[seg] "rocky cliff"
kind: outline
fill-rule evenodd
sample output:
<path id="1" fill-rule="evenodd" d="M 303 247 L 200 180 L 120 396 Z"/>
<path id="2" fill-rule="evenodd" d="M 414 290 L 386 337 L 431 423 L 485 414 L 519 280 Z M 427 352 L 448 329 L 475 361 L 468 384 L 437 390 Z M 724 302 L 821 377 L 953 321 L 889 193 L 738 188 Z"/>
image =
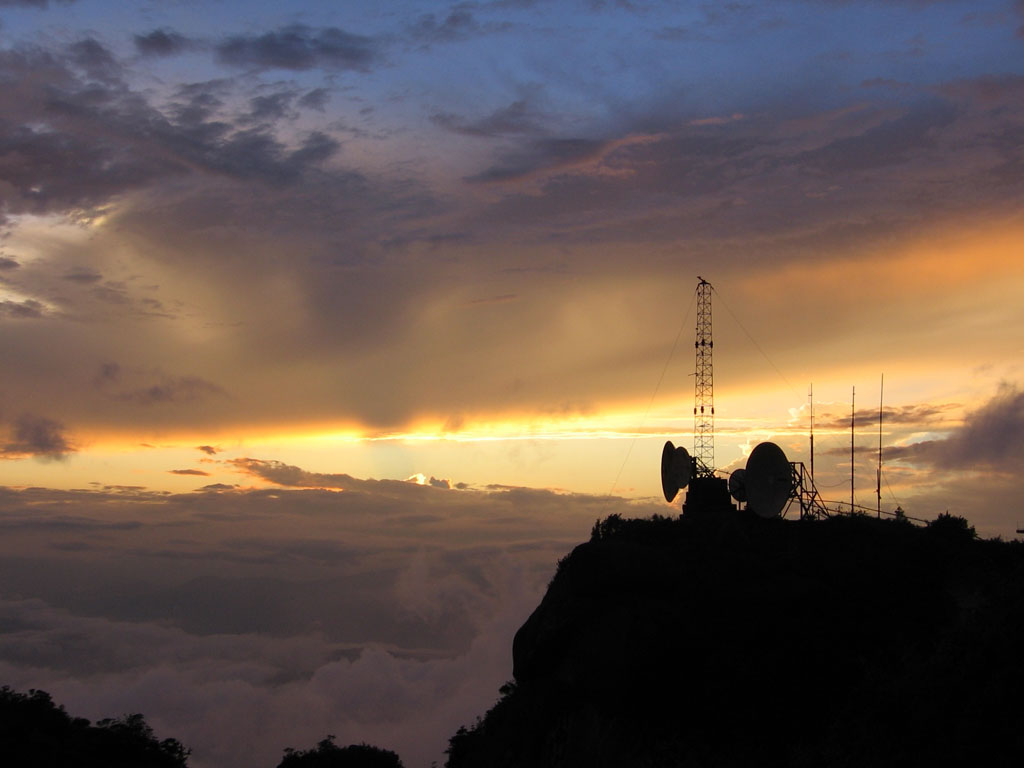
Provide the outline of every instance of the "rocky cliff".
<path id="1" fill-rule="evenodd" d="M 513 639 L 514 681 L 502 688 L 502 699 L 471 728 L 462 728 L 450 741 L 448 768 L 527 768 L 591 766 L 800 766 L 1018 764 L 1024 755 L 1024 646 L 1024 550 L 1020 544 L 978 540 L 964 520 L 944 516 L 927 528 L 860 517 L 813 521 L 759 520 L 736 514 L 709 519 L 606 520 L 595 525 L 591 539 L 562 560 L 544 599 Z"/>

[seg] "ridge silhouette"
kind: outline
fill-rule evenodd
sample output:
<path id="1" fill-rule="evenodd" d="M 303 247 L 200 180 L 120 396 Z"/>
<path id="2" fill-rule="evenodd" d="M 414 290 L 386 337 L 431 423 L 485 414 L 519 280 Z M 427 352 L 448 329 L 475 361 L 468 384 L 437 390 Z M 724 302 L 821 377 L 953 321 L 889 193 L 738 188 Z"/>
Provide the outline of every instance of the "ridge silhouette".
<path id="1" fill-rule="evenodd" d="M 1024 687 L 1019 651 L 1024 635 L 1024 548 L 1018 543 L 979 540 L 965 519 L 944 515 L 924 529 L 903 521 L 847 516 L 815 521 L 766 520 L 735 513 L 703 518 L 628 520 L 615 516 L 596 522 L 590 539 L 561 561 L 540 605 L 516 634 L 513 645 L 514 680 L 502 687 L 500 700 L 472 726 L 460 728 L 448 744 L 446 768 L 744 766 L 1020 765 L 1024 759 L 1024 738 L 1018 694 Z"/>

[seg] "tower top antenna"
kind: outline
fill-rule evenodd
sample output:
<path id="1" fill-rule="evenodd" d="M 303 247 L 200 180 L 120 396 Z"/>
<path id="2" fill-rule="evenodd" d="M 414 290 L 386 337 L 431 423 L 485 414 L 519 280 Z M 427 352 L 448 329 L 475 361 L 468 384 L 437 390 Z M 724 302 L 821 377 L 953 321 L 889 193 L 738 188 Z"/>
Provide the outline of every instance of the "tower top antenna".
<path id="1" fill-rule="evenodd" d="M 699 282 L 697 286 L 697 318 L 695 342 L 696 367 L 695 372 L 694 415 L 694 446 L 693 455 L 697 476 L 714 476 L 714 419 L 712 354 L 713 350 L 711 297 L 712 285 L 698 275 Z"/>

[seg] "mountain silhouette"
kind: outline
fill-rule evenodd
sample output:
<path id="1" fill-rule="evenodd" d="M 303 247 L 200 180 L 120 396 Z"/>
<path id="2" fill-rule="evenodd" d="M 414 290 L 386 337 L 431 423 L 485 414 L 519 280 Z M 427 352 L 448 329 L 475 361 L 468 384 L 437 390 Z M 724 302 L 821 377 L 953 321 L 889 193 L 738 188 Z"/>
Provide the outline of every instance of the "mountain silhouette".
<path id="1" fill-rule="evenodd" d="M 957 765 L 1020 765 L 1024 759 L 1024 666 L 1019 659 L 1024 632 L 1024 548 L 1018 543 L 978 539 L 965 519 L 944 515 L 927 527 L 859 516 L 804 521 L 762 520 L 737 513 L 704 518 L 628 520 L 613 516 L 595 524 L 591 538 L 561 561 L 540 605 L 516 634 L 513 645 L 514 680 L 502 687 L 499 702 L 472 726 L 461 728 L 449 741 L 447 768 L 666 767 Z"/>

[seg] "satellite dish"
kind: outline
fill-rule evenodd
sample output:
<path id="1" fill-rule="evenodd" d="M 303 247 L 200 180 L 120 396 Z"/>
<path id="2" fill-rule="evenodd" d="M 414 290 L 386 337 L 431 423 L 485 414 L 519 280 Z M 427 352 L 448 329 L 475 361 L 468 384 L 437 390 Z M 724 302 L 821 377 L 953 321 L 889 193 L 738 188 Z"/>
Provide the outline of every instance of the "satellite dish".
<path id="1" fill-rule="evenodd" d="M 730 495 L 738 502 L 745 502 L 747 499 L 746 476 L 746 470 L 742 468 L 733 471 L 730 475 L 728 485 Z"/>
<path id="2" fill-rule="evenodd" d="M 791 467 L 785 454 L 779 446 L 770 442 L 757 444 L 748 458 L 746 466 L 745 480 L 748 508 L 761 517 L 770 518 L 778 516 L 791 496 L 793 488 Z"/>
<path id="3" fill-rule="evenodd" d="M 666 441 L 663 449 L 661 465 L 661 478 L 663 491 L 666 501 L 672 502 L 680 489 L 687 486 L 691 477 L 691 458 L 683 446 L 675 447 L 671 441 Z"/>

